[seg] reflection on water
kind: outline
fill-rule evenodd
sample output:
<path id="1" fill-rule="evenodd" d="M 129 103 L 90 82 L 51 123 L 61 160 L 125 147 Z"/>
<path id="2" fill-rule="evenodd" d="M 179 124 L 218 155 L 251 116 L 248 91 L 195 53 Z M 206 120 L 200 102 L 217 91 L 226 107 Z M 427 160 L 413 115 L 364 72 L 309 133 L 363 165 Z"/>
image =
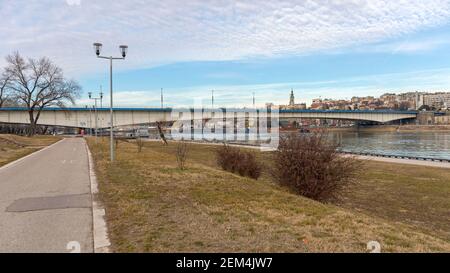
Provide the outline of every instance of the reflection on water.
<path id="1" fill-rule="evenodd" d="M 450 132 L 329 132 L 330 136 L 333 140 L 341 144 L 341 150 L 348 152 L 357 152 L 387 155 L 410 156 L 424 157 L 442 159 L 450 159 Z"/>

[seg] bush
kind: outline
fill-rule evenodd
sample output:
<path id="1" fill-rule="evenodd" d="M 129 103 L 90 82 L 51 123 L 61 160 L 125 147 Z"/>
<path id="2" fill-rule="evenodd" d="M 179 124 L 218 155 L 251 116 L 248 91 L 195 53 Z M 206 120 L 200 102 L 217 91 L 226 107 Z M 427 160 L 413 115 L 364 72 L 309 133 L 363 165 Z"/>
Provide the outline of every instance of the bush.
<path id="1" fill-rule="evenodd" d="M 176 155 L 178 166 L 181 170 L 183 170 L 185 169 L 188 151 L 188 146 L 186 142 L 180 142 L 177 144 L 176 151 Z"/>
<path id="2" fill-rule="evenodd" d="M 139 154 L 141 152 L 144 145 L 144 142 L 140 136 L 139 135 L 136 139 L 137 150 Z"/>
<path id="3" fill-rule="evenodd" d="M 301 195 L 321 202 L 336 201 L 342 196 L 343 192 L 347 189 L 355 182 L 354 177 L 360 166 L 359 162 L 352 157 L 347 157 L 341 156 L 338 152 L 338 145 L 332 143 L 328 141 L 324 132 L 320 132 L 309 135 L 292 134 L 281 138 L 278 149 L 275 153 L 274 164 L 272 174 L 278 183 L 291 189 Z"/>
<path id="4" fill-rule="evenodd" d="M 256 159 L 254 153 L 247 151 L 242 151 L 236 147 L 232 147 L 225 144 L 216 151 L 217 162 L 220 167 L 224 170 L 231 172 L 236 173 L 242 176 L 249 177 L 254 179 L 258 179 L 260 177 L 262 168 Z"/>

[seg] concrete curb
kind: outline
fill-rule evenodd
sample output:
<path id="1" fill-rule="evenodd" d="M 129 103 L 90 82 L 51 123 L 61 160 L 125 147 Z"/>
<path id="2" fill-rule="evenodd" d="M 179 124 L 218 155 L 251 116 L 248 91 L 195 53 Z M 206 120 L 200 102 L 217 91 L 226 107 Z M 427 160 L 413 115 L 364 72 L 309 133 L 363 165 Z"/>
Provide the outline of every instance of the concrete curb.
<path id="1" fill-rule="evenodd" d="M 94 167 L 94 162 L 88 145 L 85 140 L 86 149 L 88 154 L 89 170 L 90 182 L 91 186 L 92 204 L 93 228 L 93 245 L 94 253 L 109 253 L 110 249 L 109 248 L 111 244 L 108 235 L 107 226 L 105 220 L 105 210 L 100 202 L 97 197 L 98 191 L 98 186 L 95 172 Z"/>
<path id="2" fill-rule="evenodd" d="M 7 169 L 25 160 L 26 159 L 31 157 L 52 147 L 56 145 L 65 140 L 65 138 L 62 139 L 52 144 L 34 152 L 18 159 L 5 165 L 1 167 L 0 166 L 0 171 Z"/>

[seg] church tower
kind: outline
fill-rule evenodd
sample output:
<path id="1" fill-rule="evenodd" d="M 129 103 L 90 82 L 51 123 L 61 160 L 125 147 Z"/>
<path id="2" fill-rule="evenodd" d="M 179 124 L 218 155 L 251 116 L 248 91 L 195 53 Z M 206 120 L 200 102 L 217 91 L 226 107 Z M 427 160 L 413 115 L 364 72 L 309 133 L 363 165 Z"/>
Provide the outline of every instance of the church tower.
<path id="1" fill-rule="evenodd" d="M 295 104 L 295 99 L 293 89 L 291 89 L 290 99 L 289 106 L 294 106 Z"/>

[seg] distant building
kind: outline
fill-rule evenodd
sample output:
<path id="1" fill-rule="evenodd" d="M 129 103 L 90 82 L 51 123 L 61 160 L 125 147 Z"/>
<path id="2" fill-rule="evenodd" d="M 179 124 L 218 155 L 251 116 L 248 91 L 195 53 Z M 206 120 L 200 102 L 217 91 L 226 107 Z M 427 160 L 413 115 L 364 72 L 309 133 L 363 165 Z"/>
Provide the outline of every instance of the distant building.
<path id="1" fill-rule="evenodd" d="M 419 112 L 417 118 L 417 120 L 418 124 L 423 125 L 433 125 L 435 122 L 435 116 L 434 112 Z"/>
<path id="2" fill-rule="evenodd" d="M 435 120 L 435 124 L 440 125 L 450 125 L 450 115 L 446 115 L 442 116 L 436 116 L 434 122 Z"/>
<path id="3" fill-rule="evenodd" d="M 427 93 L 420 96 L 419 100 L 421 103 L 421 105 L 426 105 L 434 108 L 439 110 L 440 109 L 448 109 L 450 106 L 450 92 L 438 92 L 436 93 Z"/>
<path id="4" fill-rule="evenodd" d="M 385 93 L 377 98 L 373 96 L 357 97 L 353 97 L 349 100 L 320 98 L 313 99 L 310 109 L 325 110 L 329 109 L 332 110 L 399 110 L 403 111 L 410 110 L 422 110 L 423 106 L 426 106 L 425 109 L 438 110 L 450 110 L 450 92 L 443 92 L 431 93 L 414 91 L 397 94 L 393 93 Z M 293 92 L 291 90 L 290 104 L 283 107 L 288 108 L 294 108 L 292 105 L 296 106 Z"/>
<path id="5" fill-rule="evenodd" d="M 306 103 L 302 103 L 296 104 L 295 102 L 295 98 L 293 89 L 292 88 L 290 95 L 289 104 L 287 105 L 280 105 L 280 109 L 283 110 L 303 110 L 307 108 Z"/>
<path id="6" fill-rule="evenodd" d="M 380 96 L 381 101 L 382 99 L 386 104 L 389 103 L 396 102 L 397 98 L 397 95 L 394 93 L 386 93 Z"/>

